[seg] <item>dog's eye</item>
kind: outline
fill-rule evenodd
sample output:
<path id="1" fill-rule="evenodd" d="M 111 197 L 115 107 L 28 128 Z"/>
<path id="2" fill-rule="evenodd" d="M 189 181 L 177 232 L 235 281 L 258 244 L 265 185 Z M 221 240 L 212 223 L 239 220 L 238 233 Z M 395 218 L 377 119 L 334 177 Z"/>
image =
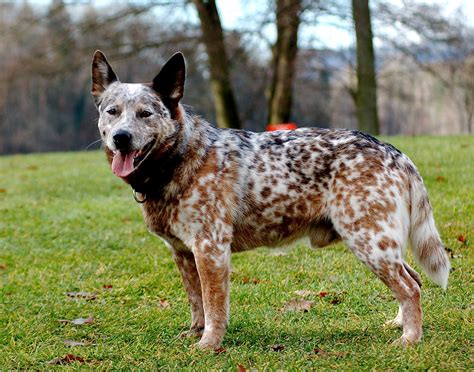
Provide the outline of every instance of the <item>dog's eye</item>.
<path id="1" fill-rule="evenodd" d="M 114 108 L 112 108 L 106 111 L 106 112 L 111 115 L 115 115 L 117 114 L 117 110 Z"/>
<path id="2" fill-rule="evenodd" d="M 147 118 L 151 116 L 152 114 L 152 112 L 148 111 L 144 110 L 146 111 L 141 111 L 139 115 L 142 118 Z"/>

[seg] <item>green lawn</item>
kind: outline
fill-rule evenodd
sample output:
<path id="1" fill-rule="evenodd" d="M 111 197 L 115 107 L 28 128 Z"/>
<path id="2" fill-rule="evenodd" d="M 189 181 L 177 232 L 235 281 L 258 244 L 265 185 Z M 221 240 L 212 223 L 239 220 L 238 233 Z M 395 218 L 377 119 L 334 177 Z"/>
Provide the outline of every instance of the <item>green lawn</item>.
<path id="1" fill-rule="evenodd" d="M 391 346 L 391 342 L 401 335 L 401 330 L 382 328 L 383 322 L 395 316 L 398 307 L 388 290 L 341 244 L 317 251 L 301 245 L 287 252 L 261 249 L 233 256 L 231 295 L 231 322 L 220 354 L 189 349 L 194 340 L 177 338 L 178 334 L 187 329 L 189 321 L 188 304 L 177 270 L 165 245 L 146 231 L 139 209 L 128 188 L 113 176 L 101 152 L 71 153 L 0 157 L 0 369 L 51 369 L 47 361 L 70 354 L 82 357 L 86 366 L 97 368 L 144 368 L 236 369 L 240 365 L 246 369 L 361 368 L 367 369 L 406 368 L 473 369 L 473 316 L 474 164 L 474 137 L 429 137 L 407 138 L 395 137 L 388 140 L 413 159 L 424 177 L 443 240 L 450 249 L 453 269 L 448 290 L 444 292 L 423 277 L 424 339 L 419 345 L 407 349 Z M 309 312 L 283 311 L 284 303 L 297 298 L 296 290 L 313 291 L 306 299 L 315 302 Z M 65 293 L 71 291 L 96 292 L 95 300 L 70 298 Z M 94 323 L 82 325 L 62 324 L 57 320 L 83 318 L 94 316 Z M 93 343 L 87 346 L 65 347 L 66 339 Z M 275 351 L 273 345 L 282 345 L 283 350 Z M 79 367 L 82 362 L 76 361 L 69 367 Z"/>

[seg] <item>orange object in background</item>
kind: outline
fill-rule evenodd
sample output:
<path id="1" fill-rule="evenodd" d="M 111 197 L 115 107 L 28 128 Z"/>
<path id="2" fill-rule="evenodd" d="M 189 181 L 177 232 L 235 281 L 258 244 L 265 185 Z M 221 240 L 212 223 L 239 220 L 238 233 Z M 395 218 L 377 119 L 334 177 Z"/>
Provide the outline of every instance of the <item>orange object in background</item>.
<path id="1" fill-rule="evenodd" d="M 270 124 L 267 126 L 266 131 L 287 130 L 292 130 L 297 129 L 297 125 L 294 123 L 283 123 L 281 124 Z"/>

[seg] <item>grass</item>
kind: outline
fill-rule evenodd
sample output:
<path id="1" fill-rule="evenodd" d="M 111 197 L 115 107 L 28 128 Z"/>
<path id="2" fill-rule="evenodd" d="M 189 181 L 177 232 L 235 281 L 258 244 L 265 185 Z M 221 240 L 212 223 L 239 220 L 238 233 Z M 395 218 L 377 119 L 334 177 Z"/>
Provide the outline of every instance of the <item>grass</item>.
<path id="1" fill-rule="evenodd" d="M 133 200 L 130 190 L 112 175 L 102 154 L 98 152 L 42 154 L 0 157 L 0 334 L 0 369 L 50 369 L 49 360 L 69 353 L 83 357 L 86 366 L 103 369 L 157 368 L 236 369 L 239 364 L 248 369 L 347 369 L 426 368 L 453 369 L 474 368 L 472 356 L 473 332 L 472 320 L 474 213 L 474 137 L 429 137 L 407 138 L 396 137 L 388 139 L 412 158 L 420 169 L 430 194 L 437 223 L 444 241 L 451 250 L 453 270 L 448 291 L 444 292 L 423 277 L 424 338 L 421 344 L 405 349 L 389 345 L 402 333 L 398 330 L 381 328 L 382 323 L 396 314 L 397 306 L 388 290 L 341 244 L 317 251 L 300 245 L 284 255 L 264 248 L 234 256 L 231 290 L 231 322 L 223 344 L 224 352 L 218 354 L 190 349 L 193 340 L 177 338 L 178 334 L 187 329 L 189 318 L 188 304 L 175 266 L 164 244 L 146 231 L 139 208 Z M 280 311 L 285 303 L 297 297 L 295 290 L 310 290 L 316 294 L 306 298 L 316 302 L 307 313 Z M 58 319 L 73 319 L 94 316 L 94 324 L 77 326 L 58 323 Z M 68 291 L 97 292 L 97 299 L 90 301 L 66 297 Z M 64 339 L 89 341 L 96 345 L 69 347 L 64 345 Z M 283 351 L 272 351 L 274 344 L 284 345 Z M 79 368 L 79 362 L 74 362 L 69 368 Z M 329 293 L 326 297 L 317 296 L 321 291 Z"/>

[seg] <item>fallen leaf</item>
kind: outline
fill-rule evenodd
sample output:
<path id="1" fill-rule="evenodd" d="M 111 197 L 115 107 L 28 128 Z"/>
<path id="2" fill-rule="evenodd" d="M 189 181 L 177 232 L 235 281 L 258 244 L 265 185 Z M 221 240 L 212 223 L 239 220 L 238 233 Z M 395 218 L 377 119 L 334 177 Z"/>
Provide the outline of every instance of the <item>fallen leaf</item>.
<path id="1" fill-rule="evenodd" d="M 323 357 L 332 356 L 336 357 L 336 358 L 345 356 L 346 354 L 347 356 L 347 352 L 329 352 L 322 349 L 318 347 L 313 348 L 313 352 L 319 356 Z"/>
<path id="2" fill-rule="evenodd" d="M 48 362 L 48 364 L 53 365 L 70 364 L 74 362 L 75 361 L 77 361 L 81 363 L 85 363 L 85 361 L 82 357 L 71 354 L 67 354 L 66 356 L 62 357 L 58 357 L 53 359 Z"/>
<path id="3" fill-rule="evenodd" d="M 97 294 L 96 293 L 88 292 L 84 292 L 81 291 L 77 292 L 66 292 L 66 295 L 72 298 L 78 298 L 88 300 L 94 300 L 97 298 Z"/>
<path id="4" fill-rule="evenodd" d="M 282 352 L 284 349 L 285 348 L 284 345 L 279 344 L 275 344 L 271 346 L 272 351 L 278 352 Z"/>
<path id="5" fill-rule="evenodd" d="M 446 178 L 442 176 L 437 176 L 436 179 L 437 182 L 442 182 L 446 181 Z"/>
<path id="6" fill-rule="evenodd" d="M 96 345 L 89 341 L 78 341 L 66 339 L 64 342 L 65 346 L 73 347 L 78 346 L 87 346 Z"/>
<path id="7" fill-rule="evenodd" d="M 342 302 L 342 298 L 336 296 L 332 298 L 331 299 L 329 302 L 334 305 L 340 304 Z"/>
<path id="8" fill-rule="evenodd" d="M 227 350 L 226 349 L 221 347 L 221 348 L 216 349 L 213 351 L 217 354 L 221 354 L 226 353 Z"/>
<path id="9" fill-rule="evenodd" d="M 245 367 L 240 364 L 238 364 L 237 369 L 238 372 L 245 372 L 247 371 Z"/>
<path id="10" fill-rule="evenodd" d="M 6 267 L 6 264 L 0 264 L 0 269 L 3 269 L 1 270 L 6 269 L 7 265 Z"/>
<path id="11" fill-rule="evenodd" d="M 328 353 L 324 350 L 318 347 L 315 347 L 313 350 L 314 353 L 319 355 L 322 356 L 326 356 Z"/>
<path id="12" fill-rule="evenodd" d="M 243 279 L 242 277 L 242 283 L 246 284 L 250 283 L 254 284 L 258 284 L 262 281 L 256 278 L 252 278 L 252 279 L 248 277 L 244 277 Z"/>
<path id="13" fill-rule="evenodd" d="M 160 299 L 158 305 L 159 308 L 164 308 L 162 309 L 169 308 L 171 307 L 170 303 L 163 299 Z"/>
<path id="14" fill-rule="evenodd" d="M 307 312 L 310 310 L 314 303 L 314 301 L 307 301 L 303 299 L 294 299 L 289 302 L 285 303 L 284 308 L 283 306 L 282 311 L 300 311 Z"/>
<path id="15" fill-rule="evenodd" d="M 328 294 L 328 292 L 322 291 L 318 293 L 318 296 L 321 298 L 323 298 L 327 296 Z"/>
<path id="16" fill-rule="evenodd" d="M 71 324 L 78 325 L 91 324 L 95 321 L 94 320 L 92 316 L 87 317 L 89 318 L 78 318 L 73 320 L 69 320 L 63 319 L 57 321 L 64 324 Z"/>
<path id="17" fill-rule="evenodd" d="M 104 286 L 103 284 L 103 289 L 105 290 L 109 290 L 112 289 L 113 286 L 109 284 L 105 284 Z"/>
<path id="18" fill-rule="evenodd" d="M 298 290 L 293 292 L 295 293 L 295 294 L 299 296 L 304 297 L 310 296 L 315 294 L 315 292 L 308 290 Z"/>
<path id="19" fill-rule="evenodd" d="M 457 239 L 458 241 L 464 244 L 466 243 L 466 238 L 465 240 L 464 234 L 463 236 L 462 234 L 458 236 Z"/>
<path id="20" fill-rule="evenodd" d="M 6 189 L 2 188 L 0 188 L 0 193 L 5 193 L 6 191 Z"/>

